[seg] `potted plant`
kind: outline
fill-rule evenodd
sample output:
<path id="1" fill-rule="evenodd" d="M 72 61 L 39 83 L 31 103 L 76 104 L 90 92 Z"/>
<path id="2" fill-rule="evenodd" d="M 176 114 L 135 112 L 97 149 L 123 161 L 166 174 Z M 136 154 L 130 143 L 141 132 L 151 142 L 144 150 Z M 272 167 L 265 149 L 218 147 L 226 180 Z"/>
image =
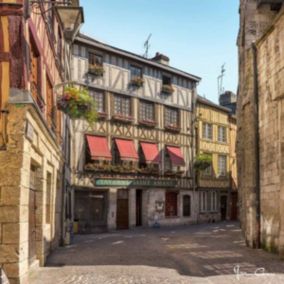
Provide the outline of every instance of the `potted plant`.
<path id="1" fill-rule="evenodd" d="M 143 78 L 139 76 L 136 76 L 132 78 L 130 82 L 130 86 L 133 87 L 138 88 L 142 87 L 144 83 L 144 79 Z"/>
<path id="2" fill-rule="evenodd" d="M 172 94 L 174 91 L 173 87 L 171 86 L 173 85 L 167 84 L 163 84 L 162 87 L 162 93 L 168 94 Z"/>
<path id="3" fill-rule="evenodd" d="M 104 70 L 103 65 L 95 64 L 89 64 L 89 73 L 96 76 L 103 76 L 104 72 Z"/>
<path id="4" fill-rule="evenodd" d="M 89 94 L 88 90 L 84 89 L 77 88 L 72 86 L 65 88 L 62 96 L 58 97 L 57 102 L 57 108 L 66 114 L 72 119 L 83 119 L 87 120 L 91 124 L 96 121 L 97 117 L 96 105 L 94 100 Z"/>
<path id="5" fill-rule="evenodd" d="M 197 156 L 195 161 L 194 164 L 194 168 L 199 171 L 201 170 L 205 170 L 206 169 L 212 165 L 212 156 L 207 154 L 202 153 Z"/>

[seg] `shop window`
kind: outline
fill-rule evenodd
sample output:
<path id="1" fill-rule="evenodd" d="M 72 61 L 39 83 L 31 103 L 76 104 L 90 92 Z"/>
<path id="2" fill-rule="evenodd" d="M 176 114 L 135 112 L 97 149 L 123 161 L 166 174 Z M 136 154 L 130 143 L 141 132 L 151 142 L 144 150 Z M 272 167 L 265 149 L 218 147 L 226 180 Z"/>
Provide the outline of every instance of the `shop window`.
<path id="1" fill-rule="evenodd" d="M 189 217 L 191 214 L 191 196 L 189 195 L 184 195 L 183 198 L 183 216 L 185 217 Z"/>
<path id="2" fill-rule="evenodd" d="M 174 217 L 178 215 L 177 212 L 178 212 L 177 207 L 177 201 L 178 193 L 176 192 L 166 192 L 165 209 L 165 216 L 168 217 Z"/>

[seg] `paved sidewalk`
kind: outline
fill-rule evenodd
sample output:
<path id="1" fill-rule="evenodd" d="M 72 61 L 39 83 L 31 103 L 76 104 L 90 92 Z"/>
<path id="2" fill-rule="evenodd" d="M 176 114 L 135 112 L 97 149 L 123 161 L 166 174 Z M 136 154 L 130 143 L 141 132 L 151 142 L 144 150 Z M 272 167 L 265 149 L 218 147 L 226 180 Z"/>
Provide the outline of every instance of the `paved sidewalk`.
<path id="1" fill-rule="evenodd" d="M 225 223 L 221 223 L 154 229 L 138 229 L 105 234 L 76 236 L 74 242 L 71 246 L 57 249 L 49 258 L 47 267 L 41 268 L 31 274 L 31 284 L 70 283 L 78 283 L 118 284 L 123 283 L 148 284 L 157 283 L 161 284 L 184 283 L 225 283 L 249 283 L 276 284 L 284 283 L 284 261 L 280 261 L 277 256 L 263 251 L 250 249 L 245 246 L 238 223 Z"/>

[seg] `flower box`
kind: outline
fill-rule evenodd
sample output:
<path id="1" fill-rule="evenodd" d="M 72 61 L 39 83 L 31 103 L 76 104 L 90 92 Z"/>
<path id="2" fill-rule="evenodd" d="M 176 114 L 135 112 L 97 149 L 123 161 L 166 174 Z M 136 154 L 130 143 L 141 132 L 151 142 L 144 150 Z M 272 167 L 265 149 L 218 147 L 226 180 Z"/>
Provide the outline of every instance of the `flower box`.
<path id="1" fill-rule="evenodd" d="M 85 119 L 91 124 L 95 122 L 97 118 L 97 114 L 95 102 L 93 98 L 89 94 L 88 90 L 78 88 L 71 86 L 64 89 L 63 95 L 59 96 L 57 100 L 57 108 L 63 112 L 71 118 L 69 119 Z"/>
<path id="2" fill-rule="evenodd" d="M 131 123 L 133 121 L 133 117 L 131 116 L 126 116 L 119 114 L 114 114 L 112 117 L 113 120 L 119 121 L 127 123 Z"/>
<path id="3" fill-rule="evenodd" d="M 179 126 L 175 125 L 166 125 L 165 128 L 166 130 L 174 132 L 180 132 L 181 128 Z"/>
<path id="4" fill-rule="evenodd" d="M 144 79 L 142 77 L 136 76 L 137 77 L 133 77 L 130 82 L 130 86 L 135 88 L 139 88 L 143 86 L 144 82 Z"/>
<path id="5" fill-rule="evenodd" d="M 104 72 L 104 70 L 103 65 L 99 65 L 89 64 L 89 68 L 88 72 L 93 75 L 98 76 L 103 76 Z"/>
<path id="6" fill-rule="evenodd" d="M 163 85 L 162 86 L 162 93 L 167 94 L 173 94 L 174 90 L 175 89 L 171 86 L 173 85 L 165 84 Z"/>
<path id="7" fill-rule="evenodd" d="M 156 121 L 150 120 L 139 120 L 139 124 L 150 127 L 155 127 L 156 125 Z"/>

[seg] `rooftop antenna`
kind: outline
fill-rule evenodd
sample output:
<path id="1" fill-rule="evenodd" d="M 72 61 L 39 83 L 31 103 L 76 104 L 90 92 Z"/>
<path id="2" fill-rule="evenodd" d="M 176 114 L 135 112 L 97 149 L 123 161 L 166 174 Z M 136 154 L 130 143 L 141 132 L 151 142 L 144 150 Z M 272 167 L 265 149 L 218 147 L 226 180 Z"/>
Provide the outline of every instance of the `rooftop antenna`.
<path id="1" fill-rule="evenodd" d="M 225 75 L 225 62 L 221 67 L 221 74 L 217 77 L 218 91 L 218 95 L 220 96 L 224 91 L 223 83 L 223 79 Z"/>
<path id="2" fill-rule="evenodd" d="M 144 44 L 145 52 L 143 56 L 146 58 L 148 58 L 148 55 L 151 44 L 150 46 L 150 39 L 152 35 L 151 33 L 150 33 L 147 39 Z"/>

